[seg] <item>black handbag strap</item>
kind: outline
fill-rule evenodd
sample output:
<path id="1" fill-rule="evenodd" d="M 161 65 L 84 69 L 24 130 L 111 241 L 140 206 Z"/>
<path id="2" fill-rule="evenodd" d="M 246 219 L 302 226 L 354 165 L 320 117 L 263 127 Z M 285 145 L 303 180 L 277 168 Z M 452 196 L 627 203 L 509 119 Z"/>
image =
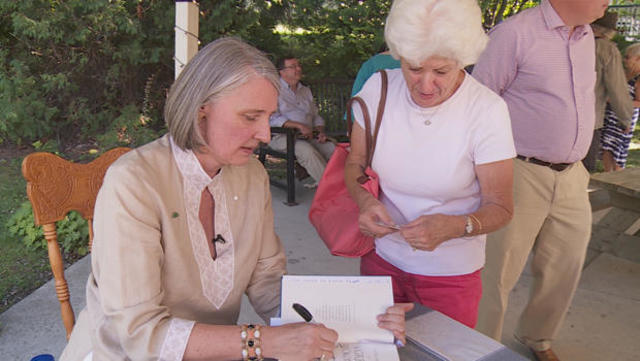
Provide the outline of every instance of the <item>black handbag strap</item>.
<path id="1" fill-rule="evenodd" d="M 360 105 L 363 115 L 365 127 L 366 144 L 367 154 L 367 163 L 365 168 L 371 166 L 371 164 L 377 141 L 377 139 L 386 102 L 388 82 L 387 72 L 384 69 L 379 71 L 382 83 L 381 86 L 381 94 L 378 106 L 374 131 L 372 137 L 370 116 L 365 102 L 359 97 L 354 97 L 349 100 L 347 104 L 347 120 L 349 137 L 351 135 L 352 121 L 352 113 L 351 108 L 354 101 Z"/>

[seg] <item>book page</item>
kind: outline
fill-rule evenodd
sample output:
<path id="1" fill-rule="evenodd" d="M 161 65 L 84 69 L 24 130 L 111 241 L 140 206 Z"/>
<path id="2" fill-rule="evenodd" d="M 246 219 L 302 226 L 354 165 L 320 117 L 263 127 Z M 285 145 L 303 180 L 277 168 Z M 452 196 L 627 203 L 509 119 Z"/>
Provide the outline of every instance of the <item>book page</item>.
<path id="1" fill-rule="evenodd" d="M 504 347 L 502 344 L 460 323 L 437 311 L 432 311 L 407 320 L 406 323 L 406 333 L 409 340 L 425 350 L 439 356 L 444 360 L 457 361 L 472 361 L 479 360 L 488 355 Z"/>
<path id="2" fill-rule="evenodd" d="M 283 323 L 300 322 L 304 320 L 292 308 L 293 303 L 299 303 L 308 309 L 313 316 L 313 322 L 322 323 L 338 332 L 340 343 L 355 343 L 361 341 L 369 341 L 393 343 L 393 335 L 390 331 L 381 329 L 377 325 L 376 316 L 384 313 L 386 309 L 393 304 L 393 299 L 390 276 L 293 276 L 285 275 L 282 281 L 281 317 Z"/>
<path id="3" fill-rule="evenodd" d="M 379 343 L 350 343 L 348 344 L 339 344 L 334 351 L 334 361 L 399 361 L 398 353 L 395 344 Z"/>

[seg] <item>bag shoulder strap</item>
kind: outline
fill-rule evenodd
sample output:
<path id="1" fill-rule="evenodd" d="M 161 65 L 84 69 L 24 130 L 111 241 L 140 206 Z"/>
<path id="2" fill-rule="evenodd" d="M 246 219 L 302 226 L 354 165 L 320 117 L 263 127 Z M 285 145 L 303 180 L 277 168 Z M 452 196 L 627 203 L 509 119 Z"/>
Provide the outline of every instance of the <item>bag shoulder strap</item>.
<path id="1" fill-rule="evenodd" d="M 350 137 L 352 125 L 352 116 L 351 107 L 354 102 L 359 104 L 362 110 L 365 127 L 365 135 L 367 154 L 367 162 L 366 166 L 369 167 L 372 161 L 383 114 L 386 102 L 388 82 L 388 77 L 386 71 L 383 69 L 379 71 L 381 78 L 381 92 L 373 135 L 371 131 L 371 122 L 369 113 L 365 102 L 359 97 L 354 97 L 349 100 L 347 104 L 347 116 L 348 132 Z"/>
<path id="2" fill-rule="evenodd" d="M 382 82 L 381 87 L 381 94 L 378 106 L 376 121 L 371 148 L 369 153 L 368 164 L 370 166 L 373 158 L 373 154 L 375 150 L 378 135 L 386 103 L 387 92 L 388 84 L 388 77 L 386 71 L 383 69 L 379 71 L 380 73 Z"/>

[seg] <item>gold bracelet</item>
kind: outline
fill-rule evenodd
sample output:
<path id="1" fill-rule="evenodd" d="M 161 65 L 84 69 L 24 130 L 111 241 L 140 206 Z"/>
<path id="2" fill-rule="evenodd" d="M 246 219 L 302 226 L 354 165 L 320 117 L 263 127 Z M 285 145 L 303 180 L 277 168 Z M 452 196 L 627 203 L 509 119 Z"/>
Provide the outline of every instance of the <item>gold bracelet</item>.
<path id="1" fill-rule="evenodd" d="M 478 234 L 480 234 L 482 230 L 482 224 L 478 218 L 472 214 L 467 215 L 478 224 Z"/>
<path id="2" fill-rule="evenodd" d="M 247 324 L 249 325 L 242 325 L 241 328 L 242 356 L 243 361 L 261 361 L 263 360 L 261 344 L 261 333 L 259 325 Z"/>

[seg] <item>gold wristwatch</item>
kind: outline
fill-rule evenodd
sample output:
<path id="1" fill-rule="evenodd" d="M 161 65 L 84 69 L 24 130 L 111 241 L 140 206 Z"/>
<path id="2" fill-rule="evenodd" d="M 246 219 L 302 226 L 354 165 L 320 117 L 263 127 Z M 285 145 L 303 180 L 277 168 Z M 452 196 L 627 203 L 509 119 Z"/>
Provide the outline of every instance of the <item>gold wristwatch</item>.
<path id="1" fill-rule="evenodd" d="M 471 217 L 467 216 L 466 219 L 464 234 L 464 236 L 469 236 L 474 230 L 474 225 L 472 220 Z"/>

